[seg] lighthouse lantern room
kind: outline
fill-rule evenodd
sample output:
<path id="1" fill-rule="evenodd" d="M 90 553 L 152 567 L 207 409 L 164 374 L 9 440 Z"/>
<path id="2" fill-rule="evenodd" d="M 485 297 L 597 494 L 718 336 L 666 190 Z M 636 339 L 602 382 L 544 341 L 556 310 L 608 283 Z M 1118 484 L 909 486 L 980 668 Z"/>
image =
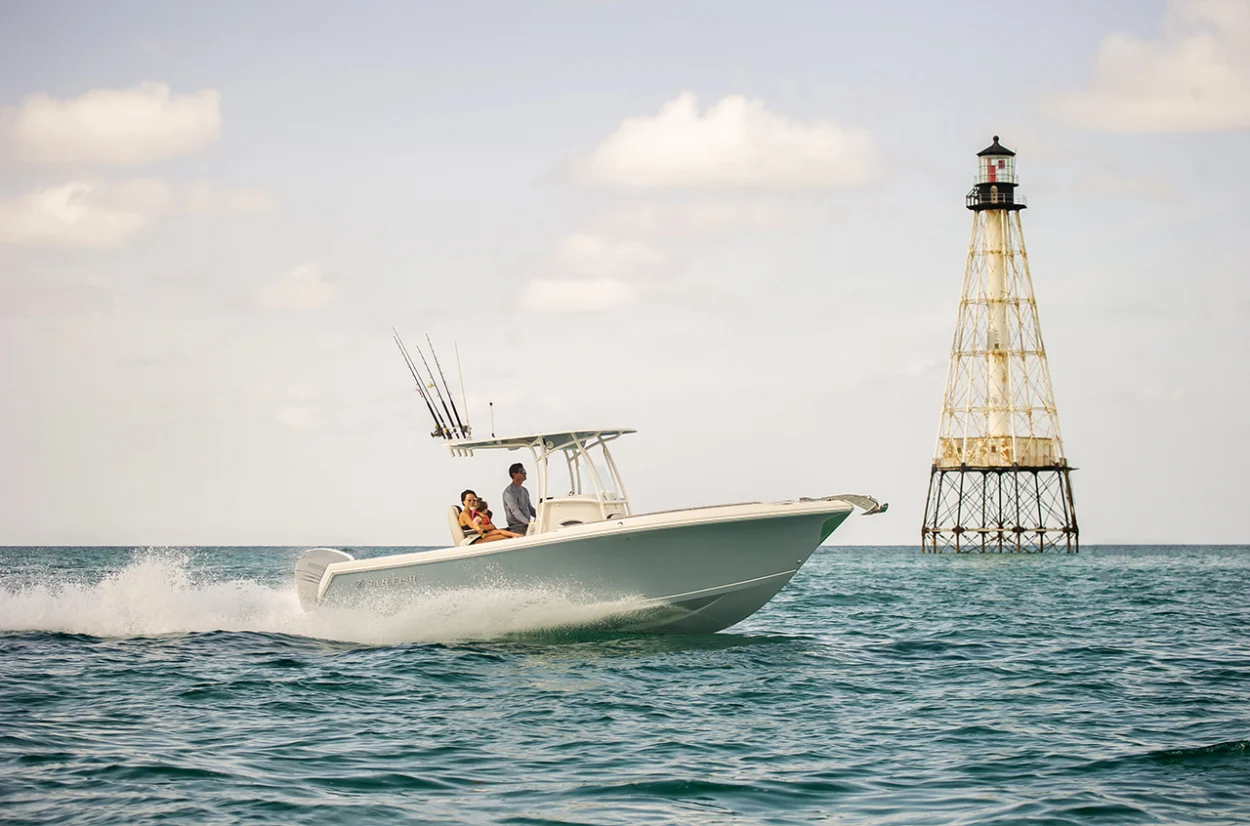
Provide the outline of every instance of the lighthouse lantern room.
<path id="1" fill-rule="evenodd" d="M 1016 197 L 1015 190 L 1017 183 L 1015 168 L 1015 153 L 1000 144 L 998 136 L 994 136 L 992 145 L 978 153 L 979 167 L 974 187 L 967 195 L 967 207 L 974 210 L 991 209 L 1011 209 L 1016 210 L 1025 208 L 1025 201 Z"/>

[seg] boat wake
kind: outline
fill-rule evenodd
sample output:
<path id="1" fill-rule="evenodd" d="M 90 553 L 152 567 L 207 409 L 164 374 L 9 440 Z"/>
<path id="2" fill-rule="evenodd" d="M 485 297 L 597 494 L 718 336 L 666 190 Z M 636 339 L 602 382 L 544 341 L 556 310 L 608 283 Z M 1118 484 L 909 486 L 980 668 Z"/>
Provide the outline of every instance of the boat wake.
<path id="1" fill-rule="evenodd" d="M 300 608 L 293 585 L 273 587 L 251 580 L 212 580 L 191 569 L 189 557 L 157 552 L 139 555 L 123 568 L 92 584 L 64 582 L 50 584 L 0 585 L 0 633 L 35 632 L 78 634 L 104 638 L 134 638 L 223 631 L 280 634 L 369 645 L 477 641 L 570 627 L 593 628 L 598 622 L 639 611 L 646 603 L 627 598 L 608 603 L 587 603 L 569 590 L 488 588 L 423 595 L 399 610 L 383 605 L 345 609 L 325 608 L 308 614 Z"/>

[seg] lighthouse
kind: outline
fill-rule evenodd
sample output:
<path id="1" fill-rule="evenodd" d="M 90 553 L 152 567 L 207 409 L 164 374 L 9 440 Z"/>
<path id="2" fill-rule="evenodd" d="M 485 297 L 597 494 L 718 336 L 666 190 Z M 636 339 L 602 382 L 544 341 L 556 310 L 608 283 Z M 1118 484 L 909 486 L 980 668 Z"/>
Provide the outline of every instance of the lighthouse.
<path id="1" fill-rule="evenodd" d="M 979 153 L 975 184 L 965 199 L 974 216 L 922 529 L 922 550 L 927 553 L 956 552 L 1078 552 L 1079 535 L 1069 467 L 1064 451 L 1021 223 L 1025 200 L 1017 193 L 1016 156 L 994 136 L 992 144 Z"/>

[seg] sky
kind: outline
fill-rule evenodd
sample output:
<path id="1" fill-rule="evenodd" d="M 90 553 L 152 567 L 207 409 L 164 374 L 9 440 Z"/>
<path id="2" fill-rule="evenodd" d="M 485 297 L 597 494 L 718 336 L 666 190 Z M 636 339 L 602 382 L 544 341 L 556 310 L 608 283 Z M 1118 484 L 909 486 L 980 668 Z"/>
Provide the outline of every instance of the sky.
<path id="1" fill-rule="evenodd" d="M 888 514 L 848 520 L 832 544 L 918 544 L 972 217 L 962 201 L 992 135 L 1017 152 L 1025 238 L 1084 543 L 1250 543 L 1244 514 L 1250 453 L 1250 272 L 1244 243 L 1250 220 L 1250 0 L 845 3 L 839 2 L 53 3 L 0 1 L 0 544 L 425 545 L 447 542 L 446 507 L 465 486 L 497 501 L 516 453 L 453 458 L 437 440 L 390 335 L 393 326 L 412 344 L 430 334 L 446 368 L 459 352 L 474 432 L 512 434 L 572 427 L 636 427 L 614 450 L 636 511 L 859 492 L 890 502 Z"/>

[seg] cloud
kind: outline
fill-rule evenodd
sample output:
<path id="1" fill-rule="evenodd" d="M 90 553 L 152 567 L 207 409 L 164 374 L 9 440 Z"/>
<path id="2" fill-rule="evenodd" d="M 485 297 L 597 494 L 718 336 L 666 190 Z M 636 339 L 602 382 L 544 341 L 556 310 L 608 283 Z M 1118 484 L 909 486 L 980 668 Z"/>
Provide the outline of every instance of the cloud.
<path id="1" fill-rule="evenodd" d="M 88 246 L 114 246 L 122 244 L 169 212 L 172 204 L 172 194 L 169 186 L 157 180 L 134 180 L 118 184 L 78 181 L 42 189 L 8 200 L 0 200 L 0 244 Z"/>
<path id="2" fill-rule="evenodd" d="M 220 93 L 212 89 L 172 96 L 167 85 L 148 82 L 129 89 L 101 89 L 89 91 L 76 98 L 57 100 L 44 93 L 31 94 L 16 107 L 0 108 L 0 153 L 21 161 L 44 164 L 68 164 L 102 166 L 142 165 L 173 156 L 198 152 L 217 140 L 221 131 Z"/>
<path id="3" fill-rule="evenodd" d="M 264 193 L 254 190 L 222 189 L 206 183 L 195 183 L 177 188 L 156 179 L 132 179 L 118 182 L 80 180 L 38 189 L 12 198 L 0 198 L 0 245 L 49 246 L 117 246 L 125 243 L 162 220 L 184 212 L 234 212 L 248 214 L 269 211 L 277 207 L 274 200 Z"/>
<path id="4" fill-rule="evenodd" d="M 321 309 L 329 304 L 337 294 L 337 287 L 316 265 L 304 264 L 280 275 L 259 287 L 256 292 L 256 300 L 259 305 L 270 309 L 296 311 L 308 311 Z"/>
<path id="5" fill-rule="evenodd" d="M 556 274 L 532 279 L 521 294 L 521 305 L 529 311 L 554 313 L 600 311 L 631 306 L 672 272 L 675 261 L 667 252 L 645 244 L 596 234 L 574 233 L 562 238 L 555 247 L 553 262 Z"/>
<path id="6" fill-rule="evenodd" d="M 1096 57 L 1092 82 L 1087 90 L 1055 96 L 1044 104 L 1045 110 L 1057 118 L 1079 127 L 1125 132 L 1230 130 L 1250 127 L 1250 3 L 1245 0 L 1175 0 L 1165 18 L 1161 40 L 1143 40 L 1128 34 L 1113 34 L 1103 39 Z"/>
<path id="7" fill-rule="evenodd" d="M 673 245 L 696 236 L 775 228 L 793 224 L 806 210 L 793 204 L 729 198 L 634 203 L 605 211 L 588 221 L 588 231 L 567 235 L 556 244 L 553 260 L 559 276 L 538 278 L 530 283 L 521 295 L 523 306 L 535 312 L 588 312 L 628 307 L 662 295 L 668 302 L 695 301 L 705 306 L 716 299 L 705 286 L 683 285 L 678 258 L 655 243 Z M 643 243 L 630 237 L 646 239 Z"/>
<path id="8" fill-rule="evenodd" d="M 762 102 L 737 95 L 728 96 L 701 113 L 695 95 L 687 92 L 664 104 L 656 116 L 629 118 L 587 156 L 572 161 L 567 170 L 580 183 L 639 188 L 647 187 L 823 188 L 860 185 L 876 180 L 882 172 L 882 155 L 869 131 L 843 127 L 829 121 L 799 122 L 766 110 Z"/>

